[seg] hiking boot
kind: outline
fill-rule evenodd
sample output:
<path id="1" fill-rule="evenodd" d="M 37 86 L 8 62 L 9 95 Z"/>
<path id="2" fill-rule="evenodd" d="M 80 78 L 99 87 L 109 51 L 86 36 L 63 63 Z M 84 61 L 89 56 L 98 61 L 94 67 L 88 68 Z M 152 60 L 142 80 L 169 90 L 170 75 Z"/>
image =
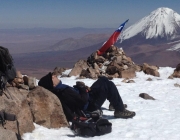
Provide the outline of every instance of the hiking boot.
<path id="1" fill-rule="evenodd" d="M 124 111 L 115 110 L 114 115 L 115 118 L 122 118 L 125 119 L 132 118 L 137 114 L 135 112 L 127 110 L 126 108 Z"/>
<path id="2" fill-rule="evenodd" d="M 111 111 L 115 111 L 115 110 L 112 104 L 109 104 L 109 110 Z M 127 104 L 124 104 L 124 108 L 127 108 Z"/>

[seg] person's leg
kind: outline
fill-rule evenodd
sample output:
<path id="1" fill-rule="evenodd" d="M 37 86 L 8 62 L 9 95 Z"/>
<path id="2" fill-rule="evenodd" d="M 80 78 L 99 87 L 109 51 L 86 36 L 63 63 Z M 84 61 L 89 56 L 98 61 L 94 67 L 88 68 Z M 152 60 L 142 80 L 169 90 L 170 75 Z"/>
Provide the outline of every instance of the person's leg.
<path id="1" fill-rule="evenodd" d="M 62 107 L 65 115 L 68 122 L 71 122 L 72 121 L 74 117 L 74 112 L 68 107 L 69 106 L 65 104 L 67 103 L 65 103 L 62 101 L 61 100 Z"/>
<path id="2" fill-rule="evenodd" d="M 112 81 L 110 81 L 105 77 L 100 77 L 91 87 L 92 92 L 93 94 L 93 98 L 95 102 L 95 104 L 96 104 L 100 107 L 101 107 L 106 99 L 108 99 L 112 105 L 113 105 L 115 109 L 122 111 L 124 110 L 124 107 L 123 102 L 116 87 Z"/>
<path id="3" fill-rule="evenodd" d="M 112 106 L 113 106 L 115 110 L 124 111 L 125 107 L 124 109 L 124 105 L 121 97 L 118 91 L 116 86 L 115 85 L 112 81 L 110 81 L 107 83 L 109 88 L 107 89 L 109 89 L 108 93 L 108 97 L 107 98 Z"/>
<path id="4" fill-rule="evenodd" d="M 108 87 L 107 86 L 105 83 L 106 82 L 103 82 L 102 78 L 100 78 L 95 82 L 94 82 L 92 86 L 89 88 L 91 89 L 90 96 L 91 101 L 94 103 L 96 107 L 100 109 L 103 104 L 107 98 L 108 95 L 107 94 Z"/>
<path id="5" fill-rule="evenodd" d="M 100 77 L 91 87 L 92 92 L 94 101 L 96 102 L 94 103 L 100 107 L 101 107 L 105 100 L 108 99 L 110 103 L 111 104 L 113 105 L 115 109 L 114 116 L 117 118 L 131 118 L 135 116 L 135 112 L 129 111 L 125 109 L 123 102 L 117 89 L 115 85 L 112 81 L 110 81 L 105 77 Z"/>

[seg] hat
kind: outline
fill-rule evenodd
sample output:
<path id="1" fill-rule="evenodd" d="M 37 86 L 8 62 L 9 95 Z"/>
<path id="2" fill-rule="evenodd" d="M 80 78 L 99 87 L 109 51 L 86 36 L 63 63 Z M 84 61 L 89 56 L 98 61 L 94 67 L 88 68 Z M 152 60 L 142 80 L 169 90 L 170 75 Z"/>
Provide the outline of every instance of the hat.
<path id="1" fill-rule="evenodd" d="M 53 89 L 52 75 L 52 74 L 50 71 L 48 74 L 41 78 L 39 82 L 38 81 L 38 85 L 43 87 L 49 90 Z"/>

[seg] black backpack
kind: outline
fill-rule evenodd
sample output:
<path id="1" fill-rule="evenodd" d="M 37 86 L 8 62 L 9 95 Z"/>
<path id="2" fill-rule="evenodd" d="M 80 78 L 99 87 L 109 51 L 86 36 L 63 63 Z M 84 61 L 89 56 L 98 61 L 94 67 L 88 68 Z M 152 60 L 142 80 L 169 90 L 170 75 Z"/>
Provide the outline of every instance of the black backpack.
<path id="1" fill-rule="evenodd" d="M 1 46 L 0 47 L 0 90 L 4 90 L 6 83 L 12 81 L 16 76 L 16 70 L 14 66 L 12 56 L 10 54 L 8 49 Z"/>
<path id="2" fill-rule="evenodd" d="M 107 119 L 101 118 L 100 118 L 96 121 L 95 121 L 91 118 L 80 117 L 75 119 L 72 122 L 71 129 L 75 134 L 76 135 L 86 137 L 90 137 L 103 135 L 111 132 L 112 130 L 112 123 L 110 123 Z"/>

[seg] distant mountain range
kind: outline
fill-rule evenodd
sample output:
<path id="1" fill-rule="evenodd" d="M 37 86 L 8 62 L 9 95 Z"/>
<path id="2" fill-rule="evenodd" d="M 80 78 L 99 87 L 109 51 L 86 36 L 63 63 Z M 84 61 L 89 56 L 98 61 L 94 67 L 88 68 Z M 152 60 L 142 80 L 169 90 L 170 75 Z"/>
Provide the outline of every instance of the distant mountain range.
<path id="1" fill-rule="evenodd" d="M 127 56 L 131 57 L 134 62 L 138 64 L 141 64 L 145 62 L 154 65 L 175 67 L 179 63 L 180 57 L 180 15 L 171 9 L 163 7 L 161 7 L 151 13 L 123 31 L 118 41 L 114 46 L 122 47 L 125 52 Z M 35 68 L 53 69 L 55 66 L 66 67 L 71 67 L 80 59 L 86 59 L 92 53 L 101 47 L 104 42 L 108 39 L 115 29 L 91 29 L 77 28 L 73 30 L 67 29 L 62 32 L 58 30 L 55 34 L 47 36 L 50 38 L 54 37 L 58 38 L 58 33 L 65 34 L 65 38 L 61 39 L 55 43 L 51 45 L 46 45 L 42 47 L 34 49 L 32 53 L 28 53 L 14 54 L 14 58 L 17 64 L 18 68 L 22 69 L 23 68 L 32 66 Z M 72 30 L 72 35 L 74 36 L 70 36 Z"/>
<path id="2" fill-rule="evenodd" d="M 88 34 L 84 36 L 83 37 L 78 39 L 70 38 L 69 38 L 62 40 L 55 44 L 47 48 L 50 50 L 58 51 L 60 50 L 65 51 L 69 51 L 76 50 L 81 48 L 85 48 L 85 47 L 94 45 L 95 44 L 99 44 L 97 43 L 102 42 L 108 39 L 110 35 L 111 34 Z"/>

